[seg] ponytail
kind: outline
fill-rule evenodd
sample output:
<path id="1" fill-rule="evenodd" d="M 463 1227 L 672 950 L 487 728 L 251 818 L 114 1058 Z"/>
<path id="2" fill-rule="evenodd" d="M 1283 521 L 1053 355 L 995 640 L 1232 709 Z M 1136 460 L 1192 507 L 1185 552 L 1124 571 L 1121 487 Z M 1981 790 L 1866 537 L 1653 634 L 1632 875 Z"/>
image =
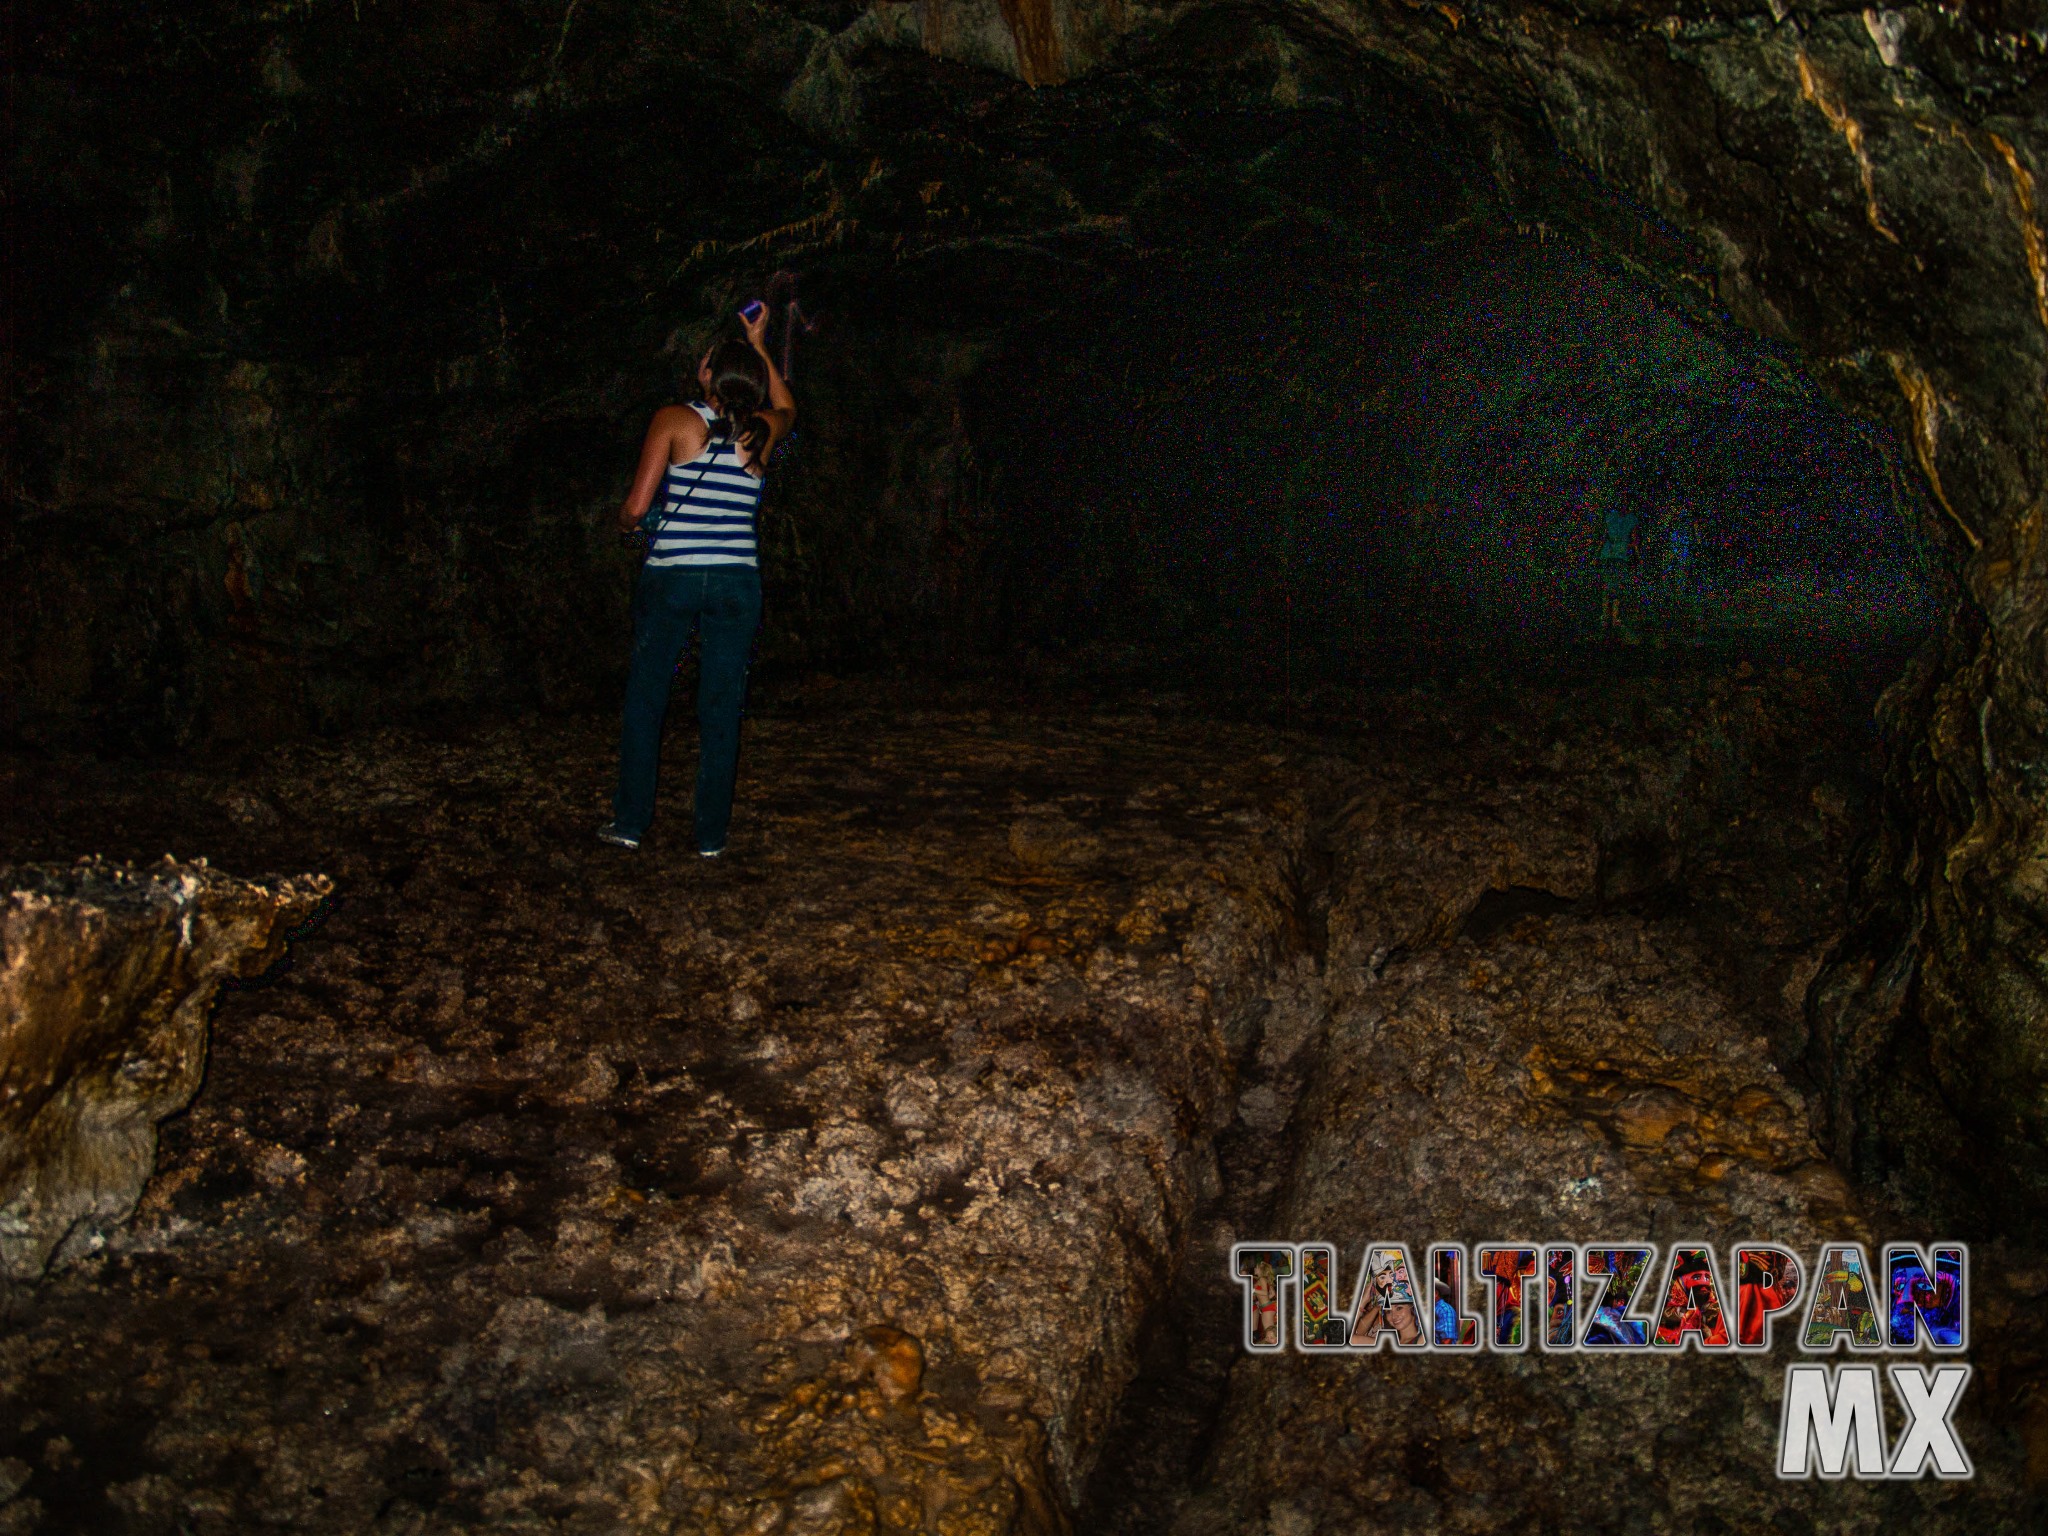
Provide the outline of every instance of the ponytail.
<path id="1" fill-rule="evenodd" d="M 726 341 L 715 346 L 706 360 L 710 376 L 710 392 L 717 399 L 721 417 L 710 427 L 713 435 L 734 442 L 751 462 L 770 436 L 767 424 L 757 413 L 767 400 L 768 368 L 759 354 L 746 342 Z"/>
<path id="2" fill-rule="evenodd" d="M 768 427 L 762 417 L 750 410 L 740 417 L 721 416 L 711 424 L 710 430 L 713 437 L 730 441 L 740 448 L 747 459 L 752 460 L 758 444 L 768 436 Z"/>

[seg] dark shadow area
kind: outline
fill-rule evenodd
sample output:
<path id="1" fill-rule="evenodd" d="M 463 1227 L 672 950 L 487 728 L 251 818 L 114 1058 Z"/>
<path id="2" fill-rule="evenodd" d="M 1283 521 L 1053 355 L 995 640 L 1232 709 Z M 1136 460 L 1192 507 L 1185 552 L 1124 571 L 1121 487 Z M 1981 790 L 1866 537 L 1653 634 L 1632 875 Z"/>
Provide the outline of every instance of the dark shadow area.
<path id="1" fill-rule="evenodd" d="M 1477 668 L 1570 676 L 1629 666 L 1628 649 L 1842 659 L 1860 652 L 1892 670 L 1934 624 L 1936 577 L 1894 446 L 1834 406 L 1773 351 L 1661 306 L 1651 290 L 1577 251 L 1475 216 L 1421 246 L 1392 244 L 1311 259 L 1259 247 L 1130 279 L 1107 304 L 1023 340 L 984 376 L 981 399 L 1018 600 L 1017 638 L 1048 650 L 1160 666 L 1297 688 L 1334 675 L 1413 676 Z M 1373 173 L 1363 156 L 1340 169 L 1369 188 Z"/>
<path id="2" fill-rule="evenodd" d="M 229 24 L 204 47 L 96 19 L 59 34 L 22 92 L 9 431 L 0 571 L 11 610 L 0 730 L 15 740 L 139 750 L 223 746 L 481 711 L 613 708 L 634 550 L 607 528 L 645 422 L 742 299 L 787 276 L 814 325 L 786 347 L 805 416 L 781 454 L 762 527 L 768 600 L 761 681 L 900 670 L 1032 686 L 1053 674 L 1294 700 L 1324 681 L 1494 668 L 1597 673 L 1633 647 L 1898 656 L 1931 621 L 1918 492 L 1888 440 L 1839 412 L 1790 363 L 1704 303 L 1685 246 L 1557 166 L 1502 172 L 1502 146 L 1413 84 L 1294 25 L 1228 8 L 1190 14 L 1117 67 L 1054 90 L 887 48 L 861 56 L 857 136 L 758 112 L 678 34 L 657 27 L 585 88 L 543 78 L 498 111 L 480 90 L 518 54 L 510 33 L 441 58 L 407 25 L 321 12 L 291 46 Z M 220 113 L 191 105 L 232 55 L 261 88 Z M 572 44 L 596 59 L 629 18 L 604 10 Z M 1605 245 L 1615 222 L 1644 232 L 1625 253 Z"/>

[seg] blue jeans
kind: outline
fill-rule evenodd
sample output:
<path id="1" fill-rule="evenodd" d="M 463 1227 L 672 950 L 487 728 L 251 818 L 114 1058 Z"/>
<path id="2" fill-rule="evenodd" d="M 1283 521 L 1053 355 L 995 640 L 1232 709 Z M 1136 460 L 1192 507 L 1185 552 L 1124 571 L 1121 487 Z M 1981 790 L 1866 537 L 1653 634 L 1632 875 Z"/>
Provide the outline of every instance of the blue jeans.
<path id="1" fill-rule="evenodd" d="M 634 646 L 625 698 L 618 788 L 614 802 L 614 827 L 633 838 L 643 837 L 653 817 L 661 738 L 673 675 L 694 625 L 700 631 L 700 758 L 695 801 L 695 835 L 699 851 L 719 851 L 725 846 L 736 779 L 740 724 L 750 650 L 760 622 L 762 599 L 758 570 L 752 566 L 726 565 L 691 567 L 641 567 L 633 599 Z"/>

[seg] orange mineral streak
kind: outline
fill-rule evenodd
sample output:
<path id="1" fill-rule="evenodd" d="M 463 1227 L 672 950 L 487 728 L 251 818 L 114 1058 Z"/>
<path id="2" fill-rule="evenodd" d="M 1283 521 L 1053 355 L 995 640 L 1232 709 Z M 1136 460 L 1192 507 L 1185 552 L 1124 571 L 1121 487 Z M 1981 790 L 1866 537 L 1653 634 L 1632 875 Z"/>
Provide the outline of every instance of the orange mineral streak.
<path id="1" fill-rule="evenodd" d="M 1001 12 L 1013 38 L 1023 79 L 1030 85 L 1058 84 L 1064 80 L 1064 57 L 1051 0 L 999 0 Z"/>
<path id="2" fill-rule="evenodd" d="M 2037 215 L 2034 176 L 2020 160 L 2013 146 L 1995 132 L 1987 137 L 2008 167 L 2018 206 L 2018 222 L 2028 267 L 2032 278 L 2037 314 L 2044 328 L 2048 328 L 2048 250 Z"/>
<path id="3" fill-rule="evenodd" d="M 1928 377 L 1900 354 L 1888 353 L 1887 358 L 1897 382 L 1911 409 L 1913 421 L 1913 442 L 1917 457 L 1937 500 L 1974 550 L 1982 549 L 1982 540 L 1962 519 L 1947 498 L 1941 482 L 1936 459 L 1939 427 L 1939 400 Z"/>
<path id="4" fill-rule="evenodd" d="M 1995 132 L 1986 136 L 2007 166 L 2015 193 L 2017 221 L 2032 282 L 2037 315 L 2044 328 L 2048 330 L 2048 239 L 2044 237 L 2037 209 L 2035 176 L 2019 157 L 2013 145 Z M 2044 528 L 2043 505 L 2038 500 L 2021 515 L 2014 530 L 2015 553 L 2031 567 L 2037 561 Z"/>
<path id="5" fill-rule="evenodd" d="M 1841 134 L 1856 159 L 1866 200 L 1866 215 L 1872 228 L 1883 237 L 1897 245 L 1900 238 L 1884 222 L 1875 196 L 1872 165 L 1865 149 L 1862 127 L 1840 103 L 1829 98 L 1802 45 L 1795 56 L 1802 96 L 1819 110 L 1834 130 Z"/>

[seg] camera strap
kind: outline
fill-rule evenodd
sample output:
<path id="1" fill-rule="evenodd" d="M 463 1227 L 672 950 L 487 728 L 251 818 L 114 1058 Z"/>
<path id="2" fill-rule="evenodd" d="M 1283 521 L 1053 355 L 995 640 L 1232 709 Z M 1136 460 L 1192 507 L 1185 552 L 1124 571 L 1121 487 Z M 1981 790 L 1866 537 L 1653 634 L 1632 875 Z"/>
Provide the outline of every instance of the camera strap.
<path id="1" fill-rule="evenodd" d="M 647 536 L 647 546 L 642 555 L 651 554 L 654 542 L 665 526 L 670 498 L 663 492 L 658 504 L 652 504 L 642 520 L 642 532 Z M 677 499 L 686 499 L 697 487 L 714 462 L 710 456 L 714 443 L 719 440 L 714 428 L 724 426 L 727 440 L 732 440 L 730 422 L 722 416 L 707 422 L 707 441 L 703 452 L 708 456 L 688 487 Z M 665 485 L 667 476 L 665 471 L 663 479 Z"/>

